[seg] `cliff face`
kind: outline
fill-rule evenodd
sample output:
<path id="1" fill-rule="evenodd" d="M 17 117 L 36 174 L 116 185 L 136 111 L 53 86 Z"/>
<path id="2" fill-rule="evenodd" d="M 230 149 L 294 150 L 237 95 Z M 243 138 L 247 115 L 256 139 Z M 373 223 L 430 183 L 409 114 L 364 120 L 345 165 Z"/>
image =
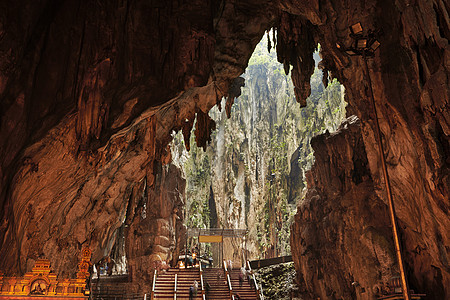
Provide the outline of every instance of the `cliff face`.
<path id="1" fill-rule="evenodd" d="M 212 133 L 210 143 L 205 152 L 194 145 L 195 130 L 191 139 L 190 152 L 186 152 L 180 135 L 172 142 L 173 162 L 182 169 L 187 181 L 186 199 L 188 207 L 186 220 L 189 227 L 241 228 L 249 231 L 246 242 L 247 258 L 269 257 L 290 254 L 289 231 L 297 201 L 303 196 L 305 184 L 304 172 L 311 167 L 313 160 L 312 150 L 310 143 L 311 137 L 327 130 L 334 131 L 345 115 L 343 96 L 343 88 L 335 80 L 326 90 L 322 82 L 322 72 L 316 68 L 311 80 L 311 95 L 308 99 L 309 106 L 301 108 L 296 101 L 292 81 L 285 74 L 282 65 L 277 62 L 274 49 L 268 53 L 268 44 L 276 40 L 276 35 L 268 32 L 255 49 L 244 74 L 245 84 L 241 89 L 241 95 L 235 99 L 229 119 L 226 112 L 214 108 L 208 113 L 216 124 L 216 129 Z M 242 245 L 238 240 L 225 244 L 224 255 L 237 261 L 242 258 Z M 318 63 L 320 59 L 317 52 L 314 56 Z"/>
<path id="2" fill-rule="evenodd" d="M 384 33 L 379 39 L 382 46 L 368 63 L 376 101 L 392 187 L 410 284 L 413 289 L 425 292 L 432 299 L 441 299 L 449 296 L 449 246 L 448 189 L 449 185 L 448 76 L 449 39 L 448 24 L 448 6 L 438 0 L 418 3 L 396 1 L 387 3 L 376 2 L 354 3 L 349 6 L 337 1 L 320 6 L 315 13 L 296 10 L 299 14 L 307 17 L 325 33 L 323 40 L 319 36 L 325 67 L 345 85 L 350 114 L 356 114 L 362 119 L 361 132 L 375 194 L 386 203 L 379 158 L 374 136 L 373 115 L 369 104 L 368 74 L 364 74 L 362 58 L 343 56 L 333 42 L 350 45 L 347 26 L 360 21 L 365 30 L 383 29 Z M 314 278 L 306 279 L 307 290 L 327 297 L 338 296 L 351 291 L 345 274 L 351 274 L 354 280 L 367 282 L 372 275 L 354 275 L 361 273 L 346 271 L 331 287 L 324 281 L 314 284 Z M 301 255 L 305 250 L 296 238 L 294 230 L 292 237 L 298 258 L 296 268 L 310 264 Z M 379 265 L 370 263 L 361 265 L 368 273 L 374 274 L 390 265 L 389 261 Z M 339 176 L 318 184 L 320 188 L 346 181 Z M 323 236 L 330 231 L 324 224 L 316 228 L 316 235 Z M 350 171 L 350 166 L 338 166 L 338 170 L 329 171 L 336 175 Z M 328 249 L 339 246 L 340 242 L 331 236 L 325 240 L 330 243 Z M 307 245 L 315 244 L 318 237 L 310 236 L 304 240 Z M 319 217 L 323 212 L 319 204 L 310 203 Z M 340 154 L 331 154 L 330 165 L 335 165 L 334 156 L 342 157 L 343 151 L 336 149 Z M 299 215 L 295 226 L 299 226 L 307 220 Z M 339 200 L 344 195 L 337 193 L 329 201 Z M 375 209 L 370 209 L 371 213 L 378 215 L 382 224 L 382 215 Z M 350 222 L 355 228 L 368 226 Z M 366 290 L 374 288 L 375 282 L 371 281 Z M 370 296 L 366 293 L 360 296 L 365 299 Z M 356 234 L 353 242 L 360 240 Z M 288 16 L 287 21 L 293 22 L 292 18 Z M 299 275 L 300 280 L 307 274 Z M 323 153 L 318 152 L 316 158 Z M 384 239 L 391 241 L 386 235 Z M 320 176 L 326 174 L 320 171 Z"/>
<path id="3" fill-rule="evenodd" d="M 385 204 L 375 193 L 361 132 L 361 122 L 354 116 L 344 122 L 336 132 L 317 136 L 311 142 L 316 158 L 313 168 L 308 173 L 308 190 L 305 198 L 300 201 L 291 233 L 292 254 L 296 265 L 300 288 L 306 296 L 323 298 L 372 299 L 378 290 L 396 274 L 395 263 L 395 254 L 389 224 L 388 212 Z"/>
<path id="4" fill-rule="evenodd" d="M 199 119 L 196 136 L 198 144 L 204 146 L 214 123 L 206 114 L 224 96 L 230 95 L 226 107 L 229 111 L 239 83 L 233 80 L 243 73 L 252 52 L 266 29 L 276 26 L 278 59 L 284 63 L 286 70 L 293 66 L 291 73 L 297 99 L 303 106 L 310 89 L 309 79 L 314 70 L 313 52 L 318 42 L 322 45 L 323 68 L 345 85 L 349 112 L 360 117 L 362 138 L 375 194 L 385 203 L 373 126 L 373 116 L 368 101 L 368 75 L 363 72 L 361 57 L 347 57 L 335 44 L 350 45 L 348 26 L 360 21 L 365 30 L 382 29 L 381 45 L 369 65 L 381 126 L 411 286 L 430 295 L 430 300 L 450 296 L 449 237 L 449 119 L 449 7 L 445 1 L 346 1 L 338 0 L 316 1 L 162 1 L 142 2 L 128 1 L 96 2 L 43 0 L 39 1 L 3 1 L 0 5 L 0 216 L 0 268 L 7 274 L 21 274 L 30 268 L 36 258 L 43 256 L 52 259 L 52 266 L 57 273 L 75 273 L 75 253 L 86 245 L 94 249 L 93 260 L 97 261 L 108 251 L 117 229 L 122 227 L 134 204 L 145 198 L 145 206 L 159 208 L 157 200 L 169 204 L 164 214 L 153 214 L 154 219 L 174 220 L 167 214 L 179 205 L 178 195 L 167 202 L 159 194 L 163 171 L 159 166 L 171 160 L 167 147 L 173 130 L 182 130 L 187 140 L 196 112 Z M 327 272 L 341 274 L 340 281 L 318 288 L 307 285 L 308 292 L 325 294 L 339 293 L 348 283 L 337 265 L 330 263 Z M 172 229 L 167 232 L 165 223 L 151 231 L 156 244 L 156 236 L 165 236 L 170 240 L 157 242 L 170 250 L 177 221 L 172 222 Z M 161 256 L 165 249 L 143 245 L 153 254 Z M 367 271 L 376 274 L 379 268 L 367 263 Z M 150 257 L 143 251 L 133 257 Z M 297 271 L 306 262 L 297 260 Z M 304 250 L 296 244 L 298 254 Z"/>

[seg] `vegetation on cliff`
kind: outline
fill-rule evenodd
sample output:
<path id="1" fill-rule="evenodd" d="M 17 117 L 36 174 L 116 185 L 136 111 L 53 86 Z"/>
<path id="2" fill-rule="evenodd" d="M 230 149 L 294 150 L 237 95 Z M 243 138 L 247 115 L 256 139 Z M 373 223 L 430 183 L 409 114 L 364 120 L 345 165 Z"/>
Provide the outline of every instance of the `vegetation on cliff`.
<path id="1" fill-rule="evenodd" d="M 190 153 L 184 150 L 181 134 L 175 135 L 172 147 L 173 161 L 183 169 L 187 181 L 186 188 L 187 207 L 186 226 L 191 227 L 204 227 L 244 228 L 250 231 L 246 242 L 247 258 L 269 257 L 290 254 L 289 233 L 297 202 L 303 197 L 305 185 L 304 173 L 313 163 L 313 152 L 309 143 L 312 137 L 327 130 L 334 131 L 345 116 L 345 104 L 343 100 L 343 88 L 336 80 L 332 81 L 326 89 L 322 82 L 322 72 L 316 68 L 311 80 L 312 91 L 307 107 L 303 108 L 296 102 L 290 77 L 284 73 L 284 68 L 277 60 L 275 51 L 268 52 L 268 40 L 265 36 L 255 49 L 244 76 L 246 82 L 240 97 L 236 99 L 231 111 L 231 118 L 227 119 L 225 112 L 215 107 L 209 113 L 210 117 L 216 121 L 216 129 L 213 133 L 211 143 L 205 153 L 195 146 L 192 133 Z M 231 242 L 232 247 L 225 250 L 225 256 L 239 260 L 241 256 L 240 242 Z M 316 52 L 316 67 L 320 58 Z"/>
<path id="2" fill-rule="evenodd" d="M 286 300 L 293 299 L 293 297 L 298 288 L 295 282 L 296 273 L 293 262 L 290 262 L 267 267 L 259 269 L 255 272 L 257 282 L 261 285 L 263 293 L 265 298 L 269 299 Z"/>

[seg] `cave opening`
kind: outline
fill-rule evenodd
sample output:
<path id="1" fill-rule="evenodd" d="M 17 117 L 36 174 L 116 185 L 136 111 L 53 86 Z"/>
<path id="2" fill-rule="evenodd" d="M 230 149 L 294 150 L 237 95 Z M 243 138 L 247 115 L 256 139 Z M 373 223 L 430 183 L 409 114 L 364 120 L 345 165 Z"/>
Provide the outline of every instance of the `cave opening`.
<path id="1" fill-rule="evenodd" d="M 311 85 L 311 95 L 307 101 L 308 105 L 302 108 L 296 99 L 290 74 L 286 75 L 284 65 L 278 62 L 275 46 L 276 37 L 275 32 L 269 31 L 261 40 L 255 49 L 244 74 L 245 83 L 241 90 L 240 96 L 235 99 L 229 119 L 225 110 L 220 110 L 217 105 L 210 110 L 209 115 L 215 122 L 216 128 L 211 135 L 211 141 L 204 151 L 195 145 L 195 130 L 191 129 L 190 150 L 186 150 L 182 133 L 173 134 L 173 140 L 171 145 L 172 163 L 182 170 L 183 176 L 186 180 L 184 222 L 186 228 L 210 228 L 212 223 L 218 228 L 246 229 L 247 233 L 246 240 L 224 240 L 223 255 L 218 245 L 206 244 L 203 249 L 205 256 L 211 256 L 215 259 L 231 259 L 239 264 L 244 260 L 264 259 L 290 255 L 290 228 L 298 203 L 304 198 L 306 190 L 305 172 L 310 169 L 314 161 L 313 151 L 310 144 L 311 138 L 327 131 L 334 132 L 345 118 L 344 87 L 334 78 L 325 88 L 320 67 L 320 44 L 314 53 L 315 69 L 310 81 Z M 191 237 L 188 243 L 188 250 L 198 246 L 198 241 Z M 225 99 L 222 99 L 221 107 L 225 107 Z"/>

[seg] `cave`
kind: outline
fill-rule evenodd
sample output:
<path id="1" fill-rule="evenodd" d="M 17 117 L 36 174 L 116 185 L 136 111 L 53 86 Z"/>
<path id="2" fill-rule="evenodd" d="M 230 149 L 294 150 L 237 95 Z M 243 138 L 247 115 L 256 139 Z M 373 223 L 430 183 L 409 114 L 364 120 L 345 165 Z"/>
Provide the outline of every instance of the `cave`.
<path id="1" fill-rule="evenodd" d="M 221 255 L 239 265 L 244 261 L 290 256 L 290 228 L 299 202 L 305 197 L 305 172 L 313 166 L 314 157 L 310 142 L 313 136 L 326 132 L 335 132 L 345 118 L 344 88 L 335 78 L 325 87 L 322 72 L 319 68 L 321 59 L 317 49 L 313 55 L 315 66 L 310 80 L 311 94 L 307 99 L 308 105 L 302 108 L 296 100 L 294 87 L 290 75 L 285 73 L 284 67 L 277 59 L 276 45 L 277 35 L 275 30 L 268 31 L 255 48 L 245 71 L 240 77 L 244 80 L 239 96 L 235 98 L 228 117 L 227 111 L 215 106 L 207 114 L 216 123 L 206 148 L 197 147 L 196 140 L 195 120 L 189 141 L 190 151 L 186 150 L 184 138 L 181 132 L 175 134 L 170 146 L 172 159 L 170 163 L 180 169 L 186 182 L 184 193 L 184 222 L 187 228 L 211 228 L 242 229 L 246 231 L 245 240 L 225 240 L 221 254 L 218 248 L 210 252 L 211 245 L 205 244 L 204 254 L 209 253 L 216 262 Z M 188 244 L 196 243 L 197 238 L 191 235 Z M 364 170 L 357 171 L 353 176 L 357 179 Z M 221 100 L 220 107 L 226 106 L 225 99 Z"/>
<path id="2" fill-rule="evenodd" d="M 450 249 L 449 188 L 450 184 L 449 47 L 450 32 L 449 3 L 441 0 L 413 1 L 284 0 L 204 1 L 115 1 L 45 0 L 41 1 L 5 0 L 0 5 L 0 276 L 19 277 L 30 271 L 39 259 L 48 259 L 56 276 L 71 278 L 78 271 L 79 253 L 85 248 L 92 249 L 91 262 L 95 263 L 113 253 L 120 256 L 125 252 L 127 269 L 135 290 L 148 291 L 155 261 L 174 262 L 184 242 L 185 230 L 183 225 L 184 185 L 179 169 L 169 164 L 172 159 L 170 144 L 176 131 L 183 133 L 185 149 L 190 149 L 190 134 L 194 125 L 196 145 L 206 148 L 216 124 L 207 114 L 213 107 L 220 106 L 230 117 L 235 98 L 240 94 L 243 73 L 257 44 L 268 30 L 276 30 L 276 51 L 278 60 L 290 74 L 299 106 L 308 106 L 307 99 L 311 91 L 310 78 L 314 71 L 313 53 L 320 43 L 321 67 L 325 80 L 336 79 L 345 86 L 348 118 L 336 132 L 327 132 L 310 141 L 315 153 L 315 162 L 307 176 L 307 195 L 299 204 L 291 230 L 290 243 L 299 285 L 304 299 L 376 299 L 388 279 L 399 272 L 396 262 L 381 160 L 378 148 L 376 119 L 379 123 L 395 208 L 406 277 L 410 288 L 427 295 L 427 299 L 445 299 L 450 297 Z M 355 37 L 350 26 L 359 23 L 365 31 L 376 36 L 379 46 L 370 58 L 348 55 Z M 378 117 L 374 116 L 371 104 L 372 91 Z"/>

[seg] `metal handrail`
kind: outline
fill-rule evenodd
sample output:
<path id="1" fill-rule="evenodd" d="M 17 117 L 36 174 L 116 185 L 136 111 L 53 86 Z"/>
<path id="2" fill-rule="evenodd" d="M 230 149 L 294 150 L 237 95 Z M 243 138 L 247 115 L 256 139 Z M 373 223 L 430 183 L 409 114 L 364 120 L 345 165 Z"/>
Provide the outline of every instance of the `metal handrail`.
<path id="1" fill-rule="evenodd" d="M 230 292 L 233 290 L 232 287 L 231 283 L 230 276 L 231 275 L 227 274 L 227 279 Z"/>
<path id="2" fill-rule="evenodd" d="M 228 285 L 230 294 L 230 298 L 233 299 L 234 299 L 233 290 L 231 284 L 230 276 L 229 274 L 225 275 L 227 276 Z"/>
<path id="3" fill-rule="evenodd" d="M 174 291 L 174 300 L 178 299 L 177 298 L 177 275 L 179 274 L 175 274 L 175 278 Z"/>
<path id="4" fill-rule="evenodd" d="M 258 295 L 260 300 L 264 300 L 264 295 L 262 289 L 262 287 L 257 285 L 259 284 L 257 283 L 255 275 L 253 273 L 253 278 L 254 282 L 257 292 Z"/>
<path id="5" fill-rule="evenodd" d="M 200 264 L 199 268 L 200 276 L 201 286 L 203 292 L 204 289 L 203 276 L 202 274 L 203 272 L 201 264 Z"/>
<path id="6" fill-rule="evenodd" d="M 255 288 L 259 299 L 264 300 L 264 296 L 262 291 L 262 287 L 260 288 L 257 283 L 256 278 L 254 274 L 252 274 L 252 279 L 254 283 Z M 252 269 L 249 261 L 247 261 L 247 266 L 249 271 L 252 271 Z"/>
<path id="7" fill-rule="evenodd" d="M 226 261 L 224 259 L 223 261 L 223 266 L 225 274 L 227 278 L 228 284 L 230 295 L 230 299 L 234 299 L 233 290 L 231 285 L 231 281 L 228 270 Z"/>
<path id="8" fill-rule="evenodd" d="M 202 269 L 201 262 L 199 266 L 200 276 L 201 285 L 202 295 L 202 299 L 205 300 L 206 300 L 205 293 L 204 284 L 203 277 L 203 273 L 202 275 L 203 271 Z"/>
<path id="9" fill-rule="evenodd" d="M 153 281 L 151 295 L 151 300 L 155 299 L 154 298 L 155 291 L 155 287 L 157 275 L 157 271 L 155 268 L 154 272 Z"/>

